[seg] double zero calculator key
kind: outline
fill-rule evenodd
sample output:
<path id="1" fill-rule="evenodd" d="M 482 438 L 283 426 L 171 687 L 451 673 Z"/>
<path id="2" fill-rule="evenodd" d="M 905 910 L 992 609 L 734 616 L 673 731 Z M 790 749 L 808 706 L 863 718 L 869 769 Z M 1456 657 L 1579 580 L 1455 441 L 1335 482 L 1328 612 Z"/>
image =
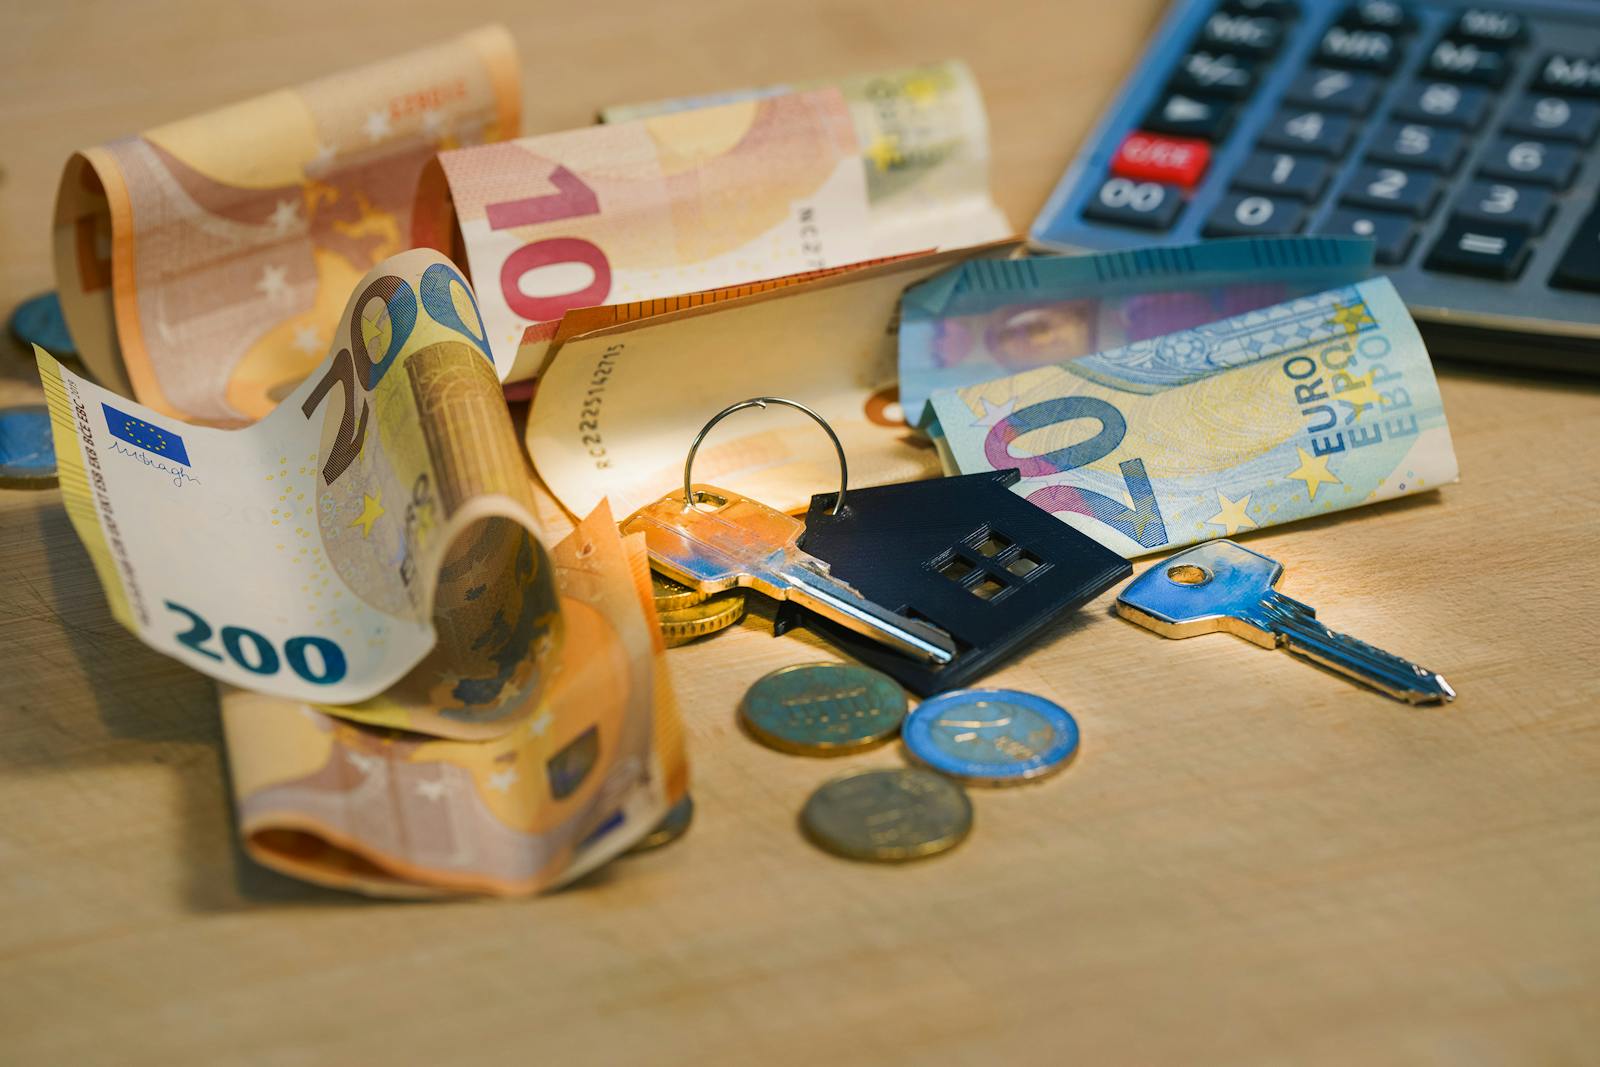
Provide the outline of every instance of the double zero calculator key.
<path id="1" fill-rule="evenodd" d="M 1368 156 L 1377 161 L 1433 170 L 1449 170 L 1454 168 L 1461 154 L 1463 138 L 1461 133 L 1416 123 L 1390 123 L 1380 131 L 1368 149 Z"/>
<path id="2" fill-rule="evenodd" d="M 1520 141 L 1509 138 L 1501 138 L 1491 148 L 1480 163 L 1480 173 L 1488 177 L 1549 186 L 1559 189 L 1565 188 L 1571 181 L 1576 172 L 1579 158 L 1576 149 L 1565 145 L 1554 145 L 1532 140 Z"/>
<path id="3" fill-rule="evenodd" d="M 1393 113 L 1396 118 L 1464 129 L 1474 129 L 1481 125 L 1489 109 L 1490 100 L 1488 91 L 1481 88 L 1440 81 L 1417 83 L 1407 88 L 1394 106 Z"/>
<path id="4" fill-rule="evenodd" d="M 1279 236 L 1297 233 L 1303 226 L 1307 212 L 1305 206 L 1297 201 L 1252 194 L 1231 193 L 1224 197 L 1208 218 L 1204 227 L 1204 235 L 1210 237 L 1257 236 Z"/>
<path id="5" fill-rule="evenodd" d="M 1481 83 L 1496 87 L 1503 85 L 1509 72 L 1509 65 L 1505 54 L 1499 50 L 1474 43 L 1445 39 L 1436 43 L 1422 68 L 1427 76 Z"/>
<path id="6" fill-rule="evenodd" d="M 1453 217 L 1471 224 L 1488 224 L 1519 228 L 1536 235 L 1546 227 L 1553 210 L 1553 195 L 1547 190 L 1535 187 L 1480 181 L 1474 181 L 1465 187 L 1453 205 Z"/>
<path id="7" fill-rule="evenodd" d="M 1260 146 L 1330 156 L 1340 156 L 1347 150 L 1353 134 L 1353 125 L 1350 118 L 1317 110 L 1305 110 L 1288 109 L 1279 112 L 1259 137 Z"/>
<path id="8" fill-rule="evenodd" d="M 1342 207 L 1330 215 L 1317 229 L 1318 233 L 1333 236 L 1350 236 L 1367 238 L 1374 241 L 1374 258 L 1378 263 L 1391 264 L 1403 262 L 1415 241 L 1416 229 L 1407 217 L 1380 211 L 1362 211 Z"/>
<path id="9" fill-rule="evenodd" d="M 1426 269 L 1479 276 L 1500 280 L 1508 280 L 1521 274 L 1529 252 L 1529 233 L 1521 228 L 1457 220 L 1448 225 L 1429 253 L 1424 265 Z"/>
<path id="10" fill-rule="evenodd" d="M 1600 125 L 1600 105 L 1556 96 L 1531 96 L 1517 102 L 1505 122 L 1505 129 L 1512 134 L 1587 145 L 1593 140 Z"/>
<path id="11" fill-rule="evenodd" d="M 1367 113 L 1379 94 L 1380 82 L 1376 76 L 1360 72 L 1328 68 L 1312 67 L 1301 72 L 1291 84 L 1283 99 L 1288 105 L 1349 113 Z"/>
<path id="12" fill-rule="evenodd" d="M 1083 210 L 1084 217 L 1118 225 L 1163 232 L 1171 228 L 1183 206 L 1181 191 L 1176 187 L 1152 181 L 1138 181 L 1125 177 L 1114 176 L 1105 180 Z"/>
<path id="13" fill-rule="evenodd" d="M 1340 199 L 1344 204 L 1399 213 L 1419 218 L 1428 214 L 1438 199 L 1441 183 L 1435 175 L 1393 167 L 1365 165 L 1356 170 Z"/>
<path id="14" fill-rule="evenodd" d="M 1332 168 L 1329 162 L 1311 157 L 1279 152 L 1257 151 L 1252 154 L 1234 176 L 1233 184 L 1236 189 L 1308 201 L 1316 200 L 1326 187 Z"/>

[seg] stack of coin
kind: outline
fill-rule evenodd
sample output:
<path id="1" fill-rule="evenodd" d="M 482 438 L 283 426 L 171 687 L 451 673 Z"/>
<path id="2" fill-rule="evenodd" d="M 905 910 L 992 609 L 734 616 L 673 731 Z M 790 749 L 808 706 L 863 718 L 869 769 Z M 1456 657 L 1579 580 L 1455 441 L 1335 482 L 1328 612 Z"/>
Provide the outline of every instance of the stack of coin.
<path id="1" fill-rule="evenodd" d="M 745 606 L 744 592 L 737 590 L 711 595 L 684 585 L 652 570 L 653 595 L 662 633 L 668 646 L 677 646 L 733 626 L 743 617 Z"/>

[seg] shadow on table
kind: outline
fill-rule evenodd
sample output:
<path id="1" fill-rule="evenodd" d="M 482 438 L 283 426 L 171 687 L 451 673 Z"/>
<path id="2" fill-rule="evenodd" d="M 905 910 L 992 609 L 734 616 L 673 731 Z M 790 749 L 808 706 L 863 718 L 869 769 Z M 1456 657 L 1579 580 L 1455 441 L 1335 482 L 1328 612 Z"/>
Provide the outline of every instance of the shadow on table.
<path id="1" fill-rule="evenodd" d="M 169 765 L 181 787 L 176 814 L 165 808 L 156 817 L 176 819 L 191 873 L 183 906 L 198 913 L 247 910 L 265 905 L 360 904 L 360 898 L 296 881 L 256 865 L 242 850 L 235 829 L 215 683 L 148 647 L 112 618 L 91 561 L 58 500 L 39 507 L 0 514 L 0 526 L 25 523 L 31 510 L 48 571 L 48 588 L 35 588 L 38 579 L 24 572 L 17 575 L 41 610 L 14 617 L 7 626 L 10 647 L 59 647 L 64 642 L 76 662 L 75 668 L 53 668 L 48 662 L 18 665 L 24 681 L 43 680 L 45 685 L 27 684 L 26 704 L 0 711 L 0 716 L 27 711 L 35 692 L 46 690 L 38 702 L 54 717 L 51 731 L 34 742 L 0 747 L 0 767 L 7 771 L 40 772 L 153 762 Z M 14 527 L 2 541 L 21 544 L 30 534 Z M 59 687 L 53 702 L 47 688 L 52 678 Z M 82 688 L 85 698 L 75 700 L 67 690 Z M 87 718 L 91 706 L 97 721 Z"/>

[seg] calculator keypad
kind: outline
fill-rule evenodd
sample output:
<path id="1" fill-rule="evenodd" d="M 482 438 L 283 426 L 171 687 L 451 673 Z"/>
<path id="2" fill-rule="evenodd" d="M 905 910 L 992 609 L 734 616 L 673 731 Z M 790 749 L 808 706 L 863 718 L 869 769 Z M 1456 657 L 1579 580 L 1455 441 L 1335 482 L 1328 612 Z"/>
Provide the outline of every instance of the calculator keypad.
<path id="1" fill-rule="evenodd" d="M 1521 296 L 1497 309 L 1481 287 L 1487 278 L 1519 292 L 1600 294 L 1600 5 L 1559 25 L 1520 0 L 1478 5 L 1457 0 L 1301 0 L 1176 0 L 1198 10 L 1163 69 L 1141 74 L 1137 83 L 1153 84 L 1136 129 L 1124 135 L 1077 212 L 1086 223 L 1146 234 L 1145 240 L 1311 233 L 1367 237 L 1409 301 L 1405 278 L 1416 277 L 1430 306 L 1527 317 L 1527 301 Z M 1600 302 L 1572 320 L 1600 325 Z"/>

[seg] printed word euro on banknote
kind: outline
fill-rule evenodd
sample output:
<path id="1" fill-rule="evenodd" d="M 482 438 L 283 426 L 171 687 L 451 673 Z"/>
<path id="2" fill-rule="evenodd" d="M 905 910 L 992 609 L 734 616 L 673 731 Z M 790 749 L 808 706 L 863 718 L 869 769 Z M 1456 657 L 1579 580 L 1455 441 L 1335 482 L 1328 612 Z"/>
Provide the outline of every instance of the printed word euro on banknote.
<path id="1" fill-rule="evenodd" d="M 1437 487 L 1457 478 L 1457 465 L 1433 368 L 1416 327 L 1388 279 L 1378 278 L 1046 368 L 934 395 L 932 405 L 941 430 L 946 463 L 963 474 L 1016 467 L 1023 475 L 1014 490 L 1126 558 Z"/>
<path id="2" fill-rule="evenodd" d="M 437 151 L 515 136 L 519 124 L 520 94 L 515 47 L 504 28 L 488 27 L 413 53 L 273 93 L 81 151 L 66 164 L 55 207 L 55 270 L 65 316 L 84 362 L 99 381 L 160 413 L 220 425 L 248 423 L 265 415 L 315 368 L 335 335 L 342 305 L 360 277 L 381 260 L 411 247 L 411 215 L 419 173 Z"/>

